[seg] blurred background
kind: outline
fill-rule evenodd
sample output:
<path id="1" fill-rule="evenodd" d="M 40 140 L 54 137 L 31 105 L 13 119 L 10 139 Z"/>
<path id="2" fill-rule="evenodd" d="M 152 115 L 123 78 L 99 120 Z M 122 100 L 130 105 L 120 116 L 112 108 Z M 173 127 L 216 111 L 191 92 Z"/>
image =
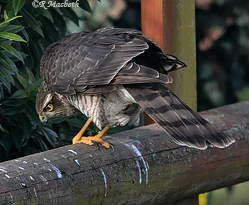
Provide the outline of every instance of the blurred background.
<path id="1" fill-rule="evenodd" d="M 46 125 L 40 123 L 34 107 L 36 93 L 40 85 L 39 68 L 40 57 L 48 45 L 56 41 L 67 34 L 88 30 L 92 31 L 102 27 L 115 27 L 132 28 L 141 30 L 141 9 L 140 0 L 104 0 L 100 1 L 94 0 L 80 0 L 78 8 L 51 8 L 34 7 L 34 2 L 40 3 L 36 0 L 0 0 L 0 132 L 0 161 L 3 161 L 46 150 L 70 144 L 72 138 L 78 131 L 86 119 L 84 116 L 52 120 Z M 196 34 L 198 111 L 205 110 L 249 99 L 249 2 L 245 0 L 196 0 Z M 206 195 L 203 204 L 249 205 L 249 183 L 231 187 L 210 193 Z M 99 131 L 92 125 L 88 131 L 89 135 Z M 111 132 L 122 131 L 128 127 L 115 129 Z"/>

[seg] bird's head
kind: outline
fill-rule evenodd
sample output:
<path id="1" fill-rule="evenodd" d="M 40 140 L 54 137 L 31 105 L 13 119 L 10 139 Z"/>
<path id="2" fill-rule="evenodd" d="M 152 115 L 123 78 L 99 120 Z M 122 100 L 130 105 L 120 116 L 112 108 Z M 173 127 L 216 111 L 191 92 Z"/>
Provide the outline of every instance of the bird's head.
<path id="1" fill-rule="evenodd" d="M 43 89 L 42 86 L 41 87 L 37 94 L 36 99 L 36 110 L 38 114 L 41 121 L 44 122 L 52 118 L 71 116 L 75 114 L 77 112 L 76 108 L 71 105 L 64 96 L 50 91 L 46 89 Z"/>

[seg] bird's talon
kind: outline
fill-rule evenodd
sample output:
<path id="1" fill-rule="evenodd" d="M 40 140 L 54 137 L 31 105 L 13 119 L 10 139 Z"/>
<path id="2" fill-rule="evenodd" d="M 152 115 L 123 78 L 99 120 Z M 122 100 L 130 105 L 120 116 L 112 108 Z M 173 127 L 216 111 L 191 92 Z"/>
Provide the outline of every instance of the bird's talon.
<path id="1" fill-rule="evenodd" d="M 94 145 L 94 142 L 97 142 L 95 143 L 100 144 L 106 148 L 110 148 L 110 147 L 109 143 L 103 140 L 102 140 L 100 136 L 97 135 L 95 136 L 81 137 L 79 140 L 75 141 L 73 141 L 73 144 L 82 143 L 89 145 Z"/>
<path id="2" fill-rule="evenodd" d="M 110 148 L 110 144 L 107 142 L 103 141 L 102 146 L 106 147 L 107 149 Z"/>

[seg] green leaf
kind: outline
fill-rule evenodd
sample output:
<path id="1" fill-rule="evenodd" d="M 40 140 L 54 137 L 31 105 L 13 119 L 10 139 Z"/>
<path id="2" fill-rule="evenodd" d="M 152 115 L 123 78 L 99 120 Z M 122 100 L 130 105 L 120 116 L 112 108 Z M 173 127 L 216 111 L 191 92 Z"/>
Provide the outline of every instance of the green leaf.
<path id="1" fill-rule="evenodd" d="M 13 71 L 6 68 L 0 65 L 0 75 L 2 76 L 11 83 L 14 84 L 14 80 L 12 76 L 14 73 Z"/>
<path id="2" fill-rule="evenodd" d="M 28 96 L 25 90 L 21 89 L 17 91 L 9 98 L 12 99 L 18 99 L 27 98 Z"/>
<path id="3" fill-rule="evenodd" d="M 38 115 L 35 110 L 34 106 L 34 102 L 35 101 L 31 102 L 30 101 L 24 105 L 25 109 L 25 113 L 28 114 L 28 115 L 30 119 L 31 120 L 38 125 L 39 124 L 41 124 L 41 122 Z"/>
<path id="4" fill-rule="evenodd" d="M 19 107 L 18 106 L 24 105 L 27 101 L 27 99 L 23 98 L 24 99 L 19 99 L 17 100 L 13 98 L 11 100 L 9 97 L 9 99 L 2 102 L 3 105 L 7 106 L 12 107 L 12 110 L 14 106 L 16 109 L 17 107 L 19 110 L 17 111 L 20 112 L 20 109 L 20 107 L 18 108 Z M 3 112 L 6 114 L 7 116 L 7 112 Z"/>
<path id="5" fill-rule="evenodd" d="M 2 126 L 0 123 L 0 131 L 6 132 L 4 131 L 6 131 Z"/>
<path id="6" fill-rule="evenodd" d="M 79 6 L 86 11 L 90 13 L 92 12 L 91 8 L 87 0 L 83 0 L 79 1 Z"/>
<path id="7" fill-rule="evenodd" d="M 4 148 L 7 153 L 9 152 L 12 144 L 12 139 L 10 140 L 8 136 L 7 134 L 6 136 L 6 132 L 2 137 L 1 135 L 1 142 L 0 143 Z"/>
<path id="8" fill-rule="evenodd" d="M 20 51 L 18 51 L 24 60 L 27 56 L 28 58 L 28 55 L 27 54 Z"/>
<path id="9" fill-rule="evenodd" d="M 26 0 L 15 0 L 11 2 L 13 3 L 12 4 L 14 11 L 14 12 L 16 16 L 19 11 L 24 5 Z"/>
<path id="10" fill-rule="evenodd" d="M 14 14 L 14 10 L 12 5 L 12 1 L 9 1 L 5 7 L 3 8 L 5 9 L 4 12 L 4 19 L 6 19 L 11 18 L 17 16 Z"/>
<path id="11" fill-rule="evenodd" d="M 10 1 L 8 0 L 0 0 L 0 2 L 4 3 L 8 3 Z"/>
<path id="12" fill-rule="evenodd" d="M 23 16 L 17 16 L 9 18 L 1 23 L 0 24 L 0 28 L 2 26 L 6 26 L 6 24 L 7 24 L 15 19 L 22 17 Z"/>
<path id="13" fill-rule="evenodd" d="M 66 30 L 66 25 L 65 21 L 61 15 L 56 9 L 52 8 L 50 8 L 50 11 L 53 17 L 55 25 L 60 29 L 58 31 L 60 32 L 61 36 L 65 36 Z"/>
<path id="14" fill-rule="evenodd" d="M 0 47 L 7 51 L 7 52 L 11 54 L 20 60 L 24 63 L 22 55 L 14 48 L 11 46 L 7 44 L 0 43 Z"/>
<path id="15" fill-rule="evenodd" d="M 42 127 L 41 131 L 44 136 L 49 143 L 54 147 L 55 147 L 56 138 L 58 138 L 57 134 L 52 130 L 51 129 L 46 127 Z"/>
<path id="16" fill-rule="evenodd" d="M 20 129 L 13 129 L 15 130 L 11 130 L 11 134 L 13 137 L 13 141 L 15 145 L 18 150 L 19 151 L 20 151 L 24 140 L 22 133 Z M 18 121 L 22 120 L 18 115 L 16 120 Z"/>
<path id="17" fill-rule="evenodd" d="M 0 52 L 0 65 L 1 64 L 5 67 L 9 69 L 10 70 L 14 71 L 16 74 L 18 71 L 18 70 L 14 62 L 7 56 L 5 52 L 1 52 L 3 53 Z"/>
<path id="18" fill-rule="evenodd" d="M 0 32 L 4 31 L 7 32 L 16 33 L 22 30 L 23 29 L 25 28 L 23 26 L 15 25 L 9 25 L 5 27 L 0 27 Z"/>
<path id="19" fill-rule="evenodd" d="M 21 30 L 20 32 L 24 37 L 29 44 L 29 36 L 25 29 Z"/>
<path id="20" fill-rule="evenodd" d="M 54 24 L 50 22 L 47 18 L 42 17 L 41 19 L 40 17 L 40 19 L 42 23 L 43 30 L 46 35 L 45 35 L 47 39 L 51 39 L 52 42 L 58 41 L 59 39 L 59 35 L 57 29 L 56 29 Z"/>
<path id="21" fill-rule="evenodd" d="M 23 8 L 20 12 L 23 16 L 23 18 L 26 24 L 27 24 L 40 35 L 44 38 L 44 35 L 42 30 L 38 22 L 29 12 L 24 9 Z"/>
<path id="22" fill-rule="evenodd" d="M 40 14 L 48 19 L 53 23 L 54 23 L 53 17 L 49 11 L 41 7 L 38 7 L 37 9 L 36 7 L 36 11 Z"/>
<path id="23" fill-rule="evenodd" d="M 39 45 L 39 42 L 36 42 L 32 39 L 30 39 L 30 50 L 32 51 L 31 56 L 34 57 L 35 61 L 35 62 L 39 62 L 43 52 L 38 45 Z"/>
<path id="24" fill-rule="evenodd" d="M 67 8 L 61 7 L 60 10 L 65 16 L 66 17 L 70 19 L 72 21 L 78 26 L 79 26 L 78 17 L 74 11 L 70 8 Z"/>
<path id="25" fill-rule="evenodd" d="M 30 80 L 28 80 L 30 84 L 34 84 L 32 83 L 36 81 L 36 80 L 33 73 L 32 73 L 30 69 L 26 68 L 26 72 L 28 76 L 28 79 Z"/>
<path id="26" fill-rule="evenodd" d="M 57 124 L 65 121 L 70 117 L 61 117 L 59 118 L 55 118 L 49 119 L 49 124 Z"/>
<path id="27" fill-rule="evenodd" d="M 82 128 L 82 125 L 85 123 L 83 123 L 79 120 L 80 119 L 72 118 L 67 120 L 70 125 L 75 127 L 78 128 Z"/>
<path id="28" fill-rule="evenodd" d="M 48 148 L 47 146 L 42 139 L 35 137 L 37 138 L 33 138 L 34 141 L 37 146 L 37 148 L 38 146 L 41 151 L 45 151 L 49 149 Z M 37 152 L 37 150 L 34 151 Z"/>
<path id="29" fill-rule="evenodd" d="M 3 88 L 3 84 L 4 83 L 0 82 L 0 100 L 1 102 L 4 98 L 5 97 Z"/>
<path id="30" fill-rule="evenodd" d="M 0 38 L 2 38 L 15 41 L 26 42 L 22 37 L 16 34 L 9 32 L 0 32 Z"/>
<path id="31" fill-rule="evenodd" d="M 5 87 L 10 94 L 11 91 L 11 85 L 10 81 L 9 81 L 4 77 L 0 75 L 0 81 Z"/>
<path id="32" fill-rule="evenodd" d="M 25 139 L 29 139 L 32 131 L 32 125 L 30 120 L 26 114 L 24 113 L 20 113 L 22 114 L 19 118 L 18 123 L 19 121 L 19 126 L 21 127 L 22 133 L 22 137 Z"/>
<path id="33" fill-rule="evenodd" d="M 39 88 L 41 83 L 41 79 L 38 80 L 32 83 L 32 85 L 30 87 L 30 91 L 36 91 L 37 92 Z"/>

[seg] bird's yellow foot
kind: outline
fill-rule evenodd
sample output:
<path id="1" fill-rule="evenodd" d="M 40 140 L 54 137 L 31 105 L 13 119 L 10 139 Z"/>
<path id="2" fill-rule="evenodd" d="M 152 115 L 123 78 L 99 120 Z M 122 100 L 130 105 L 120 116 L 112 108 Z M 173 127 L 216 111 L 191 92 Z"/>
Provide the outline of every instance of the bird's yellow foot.
<path id="1" fill-rule="evenodd" d="M 92 142 L 96 142 L 107 148 L 111 148 L 110 147 L 109 143 L 103 140 L 102 139 L 105 133 L 108 131 L 109 127 L 110 126 L 107 126 L 96 135 L 94 136 L 82 137 L 83 134 L 91 122 L 92 121 L 88 119 L 87 123 L 86 123 L 77 135 L 73 138 L 72 143 L 75 144 L 80 143 L 84 143 L 89 145 L 93 145 L 94 143 Z"/>
<path id="2" fill-rule="evenodd" d="M 87 145 L 91 145 L 95 144 L 92 142 L 96 142 L 100 144 L 106 148 L 110 148 L 110 147 L 109 143 L 103 140 L 102 139 L 103 136 L 102 136 L 98 134 L 94 136 L 82 137 L 78 140 L 73 140 L 73 144 L 82 143 L 89 144 Z"/>

